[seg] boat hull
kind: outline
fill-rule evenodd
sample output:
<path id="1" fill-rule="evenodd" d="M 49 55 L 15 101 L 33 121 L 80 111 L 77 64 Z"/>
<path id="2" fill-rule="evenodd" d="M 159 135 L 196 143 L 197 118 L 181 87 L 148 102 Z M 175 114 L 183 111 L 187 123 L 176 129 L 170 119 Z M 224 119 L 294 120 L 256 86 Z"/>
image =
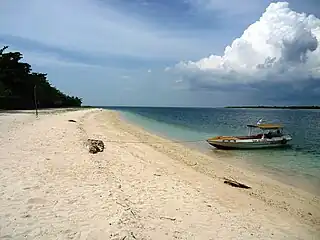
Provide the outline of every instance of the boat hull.
<path id="1" fill-rule="evenodd" d="M 285 147 L 289 145 L 289 141 L 291 141 L 291 138 L 287 137 L 288 138 L 270 139 L 263 139 L 243 140 L 245 141 L 239 140 L 224 141 L 222 140 L 207 140 L 208 143 L 212 146 L 219 149 L 231 150 L 232 149 L 257 149 L 272 148 L 276 148 Z"/>
<path id="2" fill-rule="evenodd" d="M 256 145 L 250 144 L 252 145 L 246 144 L 228 145 L 219 144 L 209 143 L 212 146 L 218 149 L 226 150 L 241 149 L 258 149 L 271 148 L 275 148 L 286 147 L 290 145 L 288 144 L 281 144 L 283 143 L 275 144 L 258 144 L 260 145 L 254 144 Z"/>

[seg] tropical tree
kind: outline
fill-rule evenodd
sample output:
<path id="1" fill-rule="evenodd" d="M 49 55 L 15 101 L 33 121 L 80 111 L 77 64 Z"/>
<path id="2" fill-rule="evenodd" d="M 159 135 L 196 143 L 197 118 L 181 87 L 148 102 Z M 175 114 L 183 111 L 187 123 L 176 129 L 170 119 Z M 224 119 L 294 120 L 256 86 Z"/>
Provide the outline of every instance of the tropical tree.
<path id="1" fill-rule="evenodd" d="M 30 64 L 22 62 L 23 56 L 20 52 L 4 52 L 9 46 L 5 46 L 0 49 L 0 109 L 32 109 L 35 105 L 35 92 L 37 100 L 38 107 L 43 108 L 68 107 L 78 107 L 83 103 L 81 98 L 66 95 L 50 84 L 47 78 L 47 74 L 41 73 L 33 72 Z"/>

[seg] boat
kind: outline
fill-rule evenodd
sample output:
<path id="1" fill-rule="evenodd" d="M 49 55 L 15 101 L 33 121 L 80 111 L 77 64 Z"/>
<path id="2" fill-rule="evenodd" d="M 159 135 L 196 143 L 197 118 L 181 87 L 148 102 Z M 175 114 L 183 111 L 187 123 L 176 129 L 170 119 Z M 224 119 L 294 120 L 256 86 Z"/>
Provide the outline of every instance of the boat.
<path id="1" fill-rule="evenodd" d="M 257 149 L 268 148 L 283 147 L 288 146 L 292 138 L 289 134 L 285 134 L 283 130 L 283 125 L 277 124 L 261 123 L 261 119 L 257 124 L 251 125 L 247 125 L 249 130 L 247 136 L 217 136 L 206 140 L 210 145 L 218 149 Z M 261 131 L 255 135 L 256 130 Z"/>

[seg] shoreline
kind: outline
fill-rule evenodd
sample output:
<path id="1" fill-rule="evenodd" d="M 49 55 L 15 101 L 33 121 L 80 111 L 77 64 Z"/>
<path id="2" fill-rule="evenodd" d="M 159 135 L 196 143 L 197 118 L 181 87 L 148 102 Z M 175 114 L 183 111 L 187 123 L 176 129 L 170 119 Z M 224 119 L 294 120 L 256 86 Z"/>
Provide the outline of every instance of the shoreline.
<path id="1" fill-rule="evenodd" d="M 152 127 L 145 128 L 142 123 L 137 122 L 137 120 L 133 120 L 127 117 L 126 113 L 119 110 L 111 110 L 119 113 L 119 118 L 127 123 L 135 126 L 146 132 L 150 133 L 151 135 L 155 135 L 163 139 L 163 141 L 171 141 L 182 145 L 190 149 L 201 153 L 206 155 L 211 159 L 220 158 L 220 161 L 227 161 L 228 163 L 241 169 L 248 170 L 256 174 L 261 174 L 267 177 L 286 185 L 290 187 L 298 188 L 303 191 L 313 194 L 320 197 L 320 191 L 318 187 L 320 183 L 318 179 L 316 179 L 312 174 L 308 179 L 305 175 L 306 173 L 297 178 L 292 175 L 288 175 L 289 172 L 269 166 L 268 167 L 260 165 L 254 164 L 254 157 L 252 156 L 235 155 L 232 151 L 226 151 L 220 150 L 212 151 L 212 147 L 207 147 L 207 143 L 198 141 L 194 143 L 172 137 L 163 133 L 158 130 L 153 130 Z M 148 118 L 144 117 L 138 116 L 138 118 Z M 243 160 L 244 157 L 250 160 Z M 150 119 L 155 122 L 157 120 Z"/>
<path id="2" fill-rule="evenodd" d="M 184 144 L 175 142 L 164 136 L 160 136 L 143 128 L 143 127 L 128 120 L 121 116 L 121 113 L 113 110 L 105 110 L 116 116 L 113 117 L 119 121 L 124 121 L 127 126 L 123 126 L 126 132 L 129 129 L 139 139 L 143 139 L 143 138 L 155 140 L 154 142 L 161 142 L 180 150 L 184 150 L 189 154 L 194 153 L 194 159 L 200 159 L 195 166 L 195 161 L 190 163 L 186 158 L 179 156 L 178 159 L 188 166 L 199 172 L 214 178 L 223 178 L 223 176 L 218 176 L 213 169 L 203 169 L 209 167 L 208 163 L 210 160 L 210 165 L 218 164 L 219 169 L 225 169 L 227 174 L 233 174 L 238 177 L 238 181 L 250 182 L 254 185 L 264 188 L 263 184 L 267 184 L 275 190 L 279 190 L 279 187 L 286 191 L 290 192 L 290 194 L 299 194 L 311 197 L 313 200 L 313 196 L 317 199 L 316 202 L 320 202 L 319 194 L 314 192 L 310 192 L 302 188 L 283 182 L 278 179 L 273 178 L 265 172 L 249 165 L 236 164 L 232 162 L 223 162 L 224 158 L 219 159 L 207 153 L 203 152 L 196 148 L 192 148 Z M 164 148 L 164 146 L 156 146 L 159 144 L 146 144 L 158 150 L 168 153 Z M 260 195 L 258 198 L 273 205 L 272 200 L 264 196 Z M 288 208 L 283 204 L 279 202 L 274 204 L 281 204 L 276 207 L 283 208 Z M 251 169 L 245 169 L 246 165 Z M 276 192 L 276 194 L 282 195 L 280 192 Z"/>
<path id="3" fill-rule="evenodd" d="M 207 239 L 224 239 L 238 238 L 251 239 L 281 239 L 286 237 L 307 239 L 319 237 L 320 210 L 319 197 L 240 168 L 231 165 L 216 159 L 210 159 L 215 165 L 214 169 L 208 168 L 208 159 L 206 155 L 150 133 L 121 119 L 118 112 L 100 109 L 85 110 L 41 115 L 38 119 L 24 118 L 17 114 L 12 114 L 8 118 L 0 115 L 1 122 L 11 122 L 10 126 L 1 129 L 0 142 L 3 150 L 0 155 L 1 182 L 0 189 L 0 220 L 1 230 L 0 237 L 9 238 L 44 239 L 90 239 L 188 239 L 192 238 Z M 105 150 L 101 153 L 92 155 L 84 145 L 88 138 L 104 140 Z M 232 177 L 249 186 L 253 189 L 237 189 L 223 183 L 222 177 Z M 70 118 L 77 122 L 68 122 Z M 19 119 L 17 123 L 10 120 Z M 153 143 L 165 141 L 169 143 Z"/>

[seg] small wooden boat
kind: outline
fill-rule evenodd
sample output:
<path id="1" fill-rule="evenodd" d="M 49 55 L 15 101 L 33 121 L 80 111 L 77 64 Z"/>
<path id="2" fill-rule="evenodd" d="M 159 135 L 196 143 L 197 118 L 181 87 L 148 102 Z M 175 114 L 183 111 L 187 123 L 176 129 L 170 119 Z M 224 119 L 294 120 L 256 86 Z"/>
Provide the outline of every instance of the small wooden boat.
<path id="1" fill-rule="evenodd" d="M 207 142 L 211 145 L 219 149 L 257 149 L 266 148 L 283 147 L 288 145 L 292 138 L 289 134 L 284 134 L 283 130 L 283 126 L 278 124 L 263 124 L 259 122 L 255 125 L 247 125 L 249 132 L 247 136 L 219 136 L 208 139 L 207 138 Z M 254 130 L 260 130 L 260 133 L 256 134 L 253 134 Z"/>

